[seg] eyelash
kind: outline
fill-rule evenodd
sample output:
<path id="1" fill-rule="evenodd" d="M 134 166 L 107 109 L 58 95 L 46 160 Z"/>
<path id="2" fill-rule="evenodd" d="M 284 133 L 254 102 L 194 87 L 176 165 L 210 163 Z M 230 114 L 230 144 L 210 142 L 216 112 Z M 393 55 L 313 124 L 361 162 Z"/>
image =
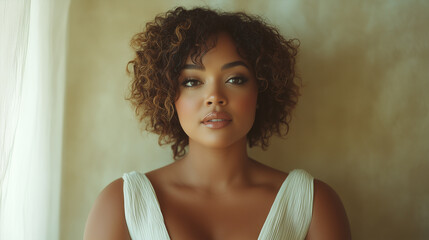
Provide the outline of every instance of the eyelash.
<path id="1" fill-rule="evenodd" d="M 181 84 L 182 86 L 187 88 L 192 87 L 194 87 L 199 85 L 202 83 L 199 80 L 191 78 L 187 79 L 185 79 Z M 226 81 L 227 83 L 231 81 L 229 80 L 236 80 L 240 82 L 238 83 L 233 83 L 231 84 L 237 85 L 241 85 L 247 82 L 248 80 L 248 79 L 244 77 L 236 76 L 237 77 L 232 77 L 230 78 Z M 194 84 L 197 83 L 199 84 Z M 189 85 L 190 84 L 192 85 Z"/>
<path id="2" fill-rule="evenodd" d="M 188 87 L 186 88 L 193 87 L 194 87 L 201 84 L 201 82 L 199 80 L 190 78 L 188 79 L 186 79 L 180 84 L 184 87 Z M 199 83 L 196 85 L 187 85 L 190 83 Z"/>
<path id="3" fill-rule="evenodd" d="M 240 83 L 234 83 L 237 85 L 241 85 L 247 82 L 248 80 L 247 78 L 239 76 L 235 76 L 237 77 L 232 77 L 227 80 L 228 83 L 229 81 L 234 79 L 240 81 Z"/>

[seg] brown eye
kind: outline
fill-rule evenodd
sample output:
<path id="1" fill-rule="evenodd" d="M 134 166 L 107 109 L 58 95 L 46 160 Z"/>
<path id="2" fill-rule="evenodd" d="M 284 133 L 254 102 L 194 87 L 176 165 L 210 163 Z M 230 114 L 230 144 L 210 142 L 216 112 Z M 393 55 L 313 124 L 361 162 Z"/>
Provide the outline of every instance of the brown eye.
<path id="1" fill-rule="evenodd" d="M 200 85 L 202 83 L 198 80 L 194 79 L 188 79 L 184 80 L 181 84 L 182 86 L 187 87 L 192 87 Z"/>
<path id="2" fill-rule="evenodd" d="M 235 84 L 236 85 L 240 85 L 246 83 L 248 81 L 247 78 L 241 77 L 232 77 L 233 78 L 229 78 L 227 81 L 227 83 Z"/>

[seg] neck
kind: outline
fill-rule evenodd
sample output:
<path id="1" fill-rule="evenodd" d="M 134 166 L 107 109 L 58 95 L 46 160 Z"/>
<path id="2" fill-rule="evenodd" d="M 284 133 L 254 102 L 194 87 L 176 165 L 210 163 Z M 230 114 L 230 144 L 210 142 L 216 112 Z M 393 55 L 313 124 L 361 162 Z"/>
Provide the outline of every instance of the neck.
<path id="1" fill-rule="evenodd" d="M 249 176 L 250 166 L 252 163 L 247 154 L 246 140 L 245 138 L 226 148 L 210 148 L 199 144 L 190 140 L 188 153 L 183 159 L 179 160 L 183 174 L 183 178 L 186 183 L 194 186 L 208 189 L 219 190 L 225 189 L 234 185 L 239 185 L 245 183 Z"/>

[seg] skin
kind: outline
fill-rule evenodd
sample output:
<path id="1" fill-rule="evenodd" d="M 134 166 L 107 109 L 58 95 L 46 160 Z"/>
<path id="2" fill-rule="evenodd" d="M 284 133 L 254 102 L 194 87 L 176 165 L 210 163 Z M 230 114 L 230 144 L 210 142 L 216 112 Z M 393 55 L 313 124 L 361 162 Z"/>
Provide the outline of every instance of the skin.
<path id="1" fill-rule="evenodd" d="M 257 239 L 276 195 L 287 174 L 259 163 L 248 157 L 246 146 L 246 135 L 252 126 L 256 112 L 257 95 L 258 91 L 255 78 L 247 62 L 238 55 L 233 40 L 226 34 L 222 33 L 217 36 L 217 45 L 203 56 L 202 67 L 187 59 L 188 65 L 182 72 L 179 78 L 180 88 L 178 97 L 175 104 L 181 125 L 189 137 L 189 152 L 184 158 L 169 165 L 146 174 L 154 187 L 170 237 L 175 240 L 212 239 Z M 124 216 L 122 184 L 122 179 L 118 179 L 105 188 L 98 198 L 88 218 L 84 239 L 130 239 Z M 350 239 L 350 229 L 344 208 L 337 194 L 325 183 L 315 179 L 314 186 L 314 197 L 313 216 L 306 239 L 315 240 L 331 239 Z M 227 113 L 231 120 L 225 127 L 214 129 L 202 123 L 203 118 L 212 111 Z"/>

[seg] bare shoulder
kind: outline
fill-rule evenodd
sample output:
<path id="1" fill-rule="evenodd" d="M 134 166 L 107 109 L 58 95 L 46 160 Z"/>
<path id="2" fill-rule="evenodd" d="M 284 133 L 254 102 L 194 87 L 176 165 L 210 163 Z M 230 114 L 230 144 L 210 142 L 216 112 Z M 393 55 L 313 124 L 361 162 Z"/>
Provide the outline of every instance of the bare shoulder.
<path id="1" fill-rule="evenodd" d="M 306 240 L 322 240 L 326 239 L 333 240 L 344 240 L 351 239 L 351 234 L 348 219 L 344 207 L 337 193 L 327 184 L 319 180 L 315 179 L 314 182 L 314 191 L 313 214 L 307 237 Z"/>
<path id="2" fill-rule="evenodd" d="M 94 240 L 101 239 L 105 240 L 114 239 L 131 239 L 128 230 L 125 219 L 124 209 L 123 188 L 123 179 L 117 179 L 107 186 L 99 195 L 89 215 L 86 225 L 84 236 L 84 240 Z"/>
<path id="3" fill-rule="evenodd" d="M 276 183 L 277 187 L 275 188 L 279 188 L 280 186 L 289 174 L 290 173 L 287 173 L 271 167 L 262 163 L 252 159 L 252 162 L 254 167 L 254 171 L 253 171 L 257 177 L 264 180 L 268 180 Z"/>

